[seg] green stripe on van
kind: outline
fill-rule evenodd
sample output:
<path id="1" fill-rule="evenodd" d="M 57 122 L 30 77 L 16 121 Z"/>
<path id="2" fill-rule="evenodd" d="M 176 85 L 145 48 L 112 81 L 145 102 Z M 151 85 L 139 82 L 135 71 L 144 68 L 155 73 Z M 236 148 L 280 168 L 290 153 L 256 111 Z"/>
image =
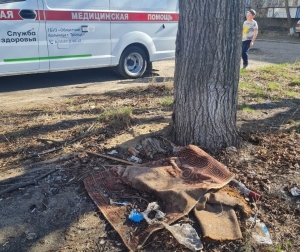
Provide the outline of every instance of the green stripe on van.
<path id="1" fill-rule="evenodd" d="M 90 54 L 84 54 L 80 55 L 74 55 L 56 56 L 43 57 L 25 58 L 18 58 L 8 59 L 4 59 L 4 62 L 15 62 L 32 61 L 50 60 L 62 59 L 77 58 L 81 58 L 92 57 L 92 55 Z"/>

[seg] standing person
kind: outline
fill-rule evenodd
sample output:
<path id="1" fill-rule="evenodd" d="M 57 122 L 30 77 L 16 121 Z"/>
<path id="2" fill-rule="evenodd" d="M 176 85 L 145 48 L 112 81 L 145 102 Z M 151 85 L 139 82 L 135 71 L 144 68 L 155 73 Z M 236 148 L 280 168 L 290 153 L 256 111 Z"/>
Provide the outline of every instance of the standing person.
<path id="1" fill-rule="evenodd" d="M 252 9 L 251 8 L 248 12 L 247 10 L 246 22 L 245 20 L 243 26 L 242 45 L 242 54 L 243 64 L 243 68 L 246 68 L 248 65 L 248 52 L 251 46 L 252 47 L 253 45 L 258 33 L 258 25 L 254 18 L 256 14 L 256 11 Z"/>

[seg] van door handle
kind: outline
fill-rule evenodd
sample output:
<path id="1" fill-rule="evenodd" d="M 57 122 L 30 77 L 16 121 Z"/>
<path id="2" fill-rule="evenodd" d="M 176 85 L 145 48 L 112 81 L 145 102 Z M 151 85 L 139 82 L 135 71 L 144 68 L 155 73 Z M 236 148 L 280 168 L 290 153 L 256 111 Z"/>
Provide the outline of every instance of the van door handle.
<path id="1" fill-rule="evenodd" d="M 81 32 L 88 32 L 88 26 L 86 25 L 82 25 L 81 28 Z"/>
<path id="2" fill-rule="evenodd" d="M 22 9 L 21 11 L 20 9 L 19 16 L 22 17 L 24 19 L 36 19 L 36 15 L 37 16 L 35 11 L 33 10 L 26 9 Z"/>

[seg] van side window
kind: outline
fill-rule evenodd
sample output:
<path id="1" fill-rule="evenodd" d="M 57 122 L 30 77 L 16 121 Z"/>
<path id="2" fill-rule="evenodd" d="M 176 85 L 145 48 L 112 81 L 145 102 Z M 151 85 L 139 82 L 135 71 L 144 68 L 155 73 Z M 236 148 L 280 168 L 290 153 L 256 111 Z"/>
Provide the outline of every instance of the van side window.
<path id="1" fill-rule="evenodd" d="M 127 10 L 133 10 L 152 11 L 176 11 L 177 9 L 178 1 L 170 0 L 163 0 L 165 1 L 159 0 L 140 0 L 136 1 L 130 0 L 110 0 L 110 5 L 112 10 L 121 10 L 125 8 Z"/>
<path id="2" fill-rule="evenodd" d="M 25 1 L 27 0 L 0 0 L 0 4 L 11 3 L 16 2 L 20 2 Z"/>
<path id="3" fill-rule="evenodd" d="M 61 8 L 63 9 L 68 8 L 72 8 L 84 10 L 87 9 L 97 9 L 102 8 L 109 9 L 109 0 L 84 0 L 86 1 L 78 0 L 46 0 L 46 3 L 49 8 L 54 8 L 52 9 Z"/>

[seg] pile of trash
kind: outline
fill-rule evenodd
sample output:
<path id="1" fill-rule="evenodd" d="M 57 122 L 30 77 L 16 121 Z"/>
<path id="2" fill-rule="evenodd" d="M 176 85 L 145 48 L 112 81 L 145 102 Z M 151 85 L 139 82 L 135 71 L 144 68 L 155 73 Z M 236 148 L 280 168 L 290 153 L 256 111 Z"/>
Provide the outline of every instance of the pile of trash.
<path id="1" fill-rule="evenodd" d="M 182 148 L 173 147 L 174 153 L 172 157 L 164 158 L 142 164 L 142 159 L 138 157 L 142 148 L 131 148 L 130 152 L 134 155 L 130 158 L 134 163 L 125 163 L 129 165 L 117 165 L 86 178 L 84 182 L 87 191 L 104 216 L 118 233 L 129 250 L 133 251 L 143 246 L 147 240 L 155 231 L 165 228 L 175 237 L 177 241 L 193 251 L 204 249 L 200 237 L 205 240 L 222 241 L 238 240 L 243 238 L 236 213 L 238 211 L 247 221 L 255 226 L 253 230 L 253 239 L 262 244 L 273 244 L 265 225 L 254 216 L 248 204 L 240 194 L 244 194 L 256 200 L 260 200 L 260 195 L 250 190 L 243 184 L 234 179 L 234 175 L 227 168 L 197 146 L 191 145 Z M 154 139 L 144 139 L 144 146 L 148 146 L 148 150 L 143 149 L 147 156 L 153 158 L 154 153 L 161 153 L 165 151 Z M 182 218 L 191 213 L 194 215 L 201 229 L 196 231 L 189 223 L 175 224 Z M 107 154 L 114 155 L 114 151 Z"/>

